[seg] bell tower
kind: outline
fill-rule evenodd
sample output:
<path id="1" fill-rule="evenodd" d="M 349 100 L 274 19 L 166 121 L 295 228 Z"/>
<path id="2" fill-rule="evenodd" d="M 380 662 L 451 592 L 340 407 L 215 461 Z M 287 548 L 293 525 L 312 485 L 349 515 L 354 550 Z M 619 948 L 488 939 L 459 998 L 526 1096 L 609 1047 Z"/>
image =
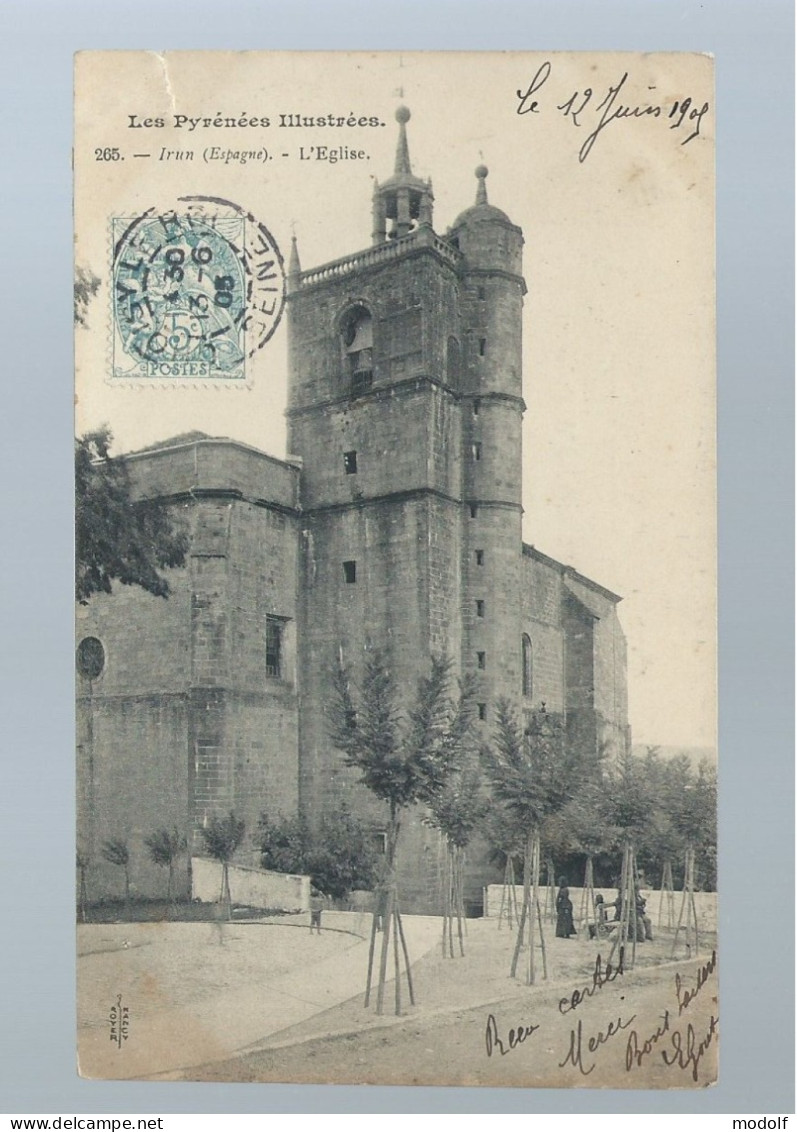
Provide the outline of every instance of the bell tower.
<path id="1" fill-rule="evenodd" d="M 302 562 L 299 586 L 300 805 L 311 821 L 324 807 L 344 800 L 377 821 L 376 805 L 330 746 L 328 715 L 332 672 L 340 649 L 355 673 L 361 669 L 365 649 L 383 649 L 398 689 L 410 700 L 432 654 L 450 655 L 456 673 L 476 671 L 486 726 L 498 695 L 520 695 L 520 424 L 523 407 L 520 390 L 521 234 L 504 213 L 487 203 L 484 168 L 477 169 L 478 197 L 443 237 L 433 230 L 433 185 L 412 172 L 407 131 L 410 111 L 401 106 L 396 114 L 399 130 L 393 175 L 374 185 L 370 247 L 314 269 L 302 270 L 294 242 L 288 278 L 289 383 L 288 450 L 301 458 Z M 415 860 L 403 884 L 422 903 L 427 881 L 422 875 L 424 828 L 406 829 L 404 853 Z"/>

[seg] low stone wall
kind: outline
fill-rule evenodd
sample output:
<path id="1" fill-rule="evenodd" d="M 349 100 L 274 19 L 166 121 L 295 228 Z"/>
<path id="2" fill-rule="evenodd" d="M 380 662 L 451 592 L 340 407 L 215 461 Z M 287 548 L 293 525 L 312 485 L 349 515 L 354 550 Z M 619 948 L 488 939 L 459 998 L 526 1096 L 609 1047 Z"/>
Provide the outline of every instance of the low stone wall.
<path id="1" fill-rule="evenodd" d="M 716 931 L 717 925 L 717 894 L 713 892 L 694 892 L 699 930 Z M 667 900 L 661 901 L 661 891 L 642 888 L 641 893 L 646 902 L 646 913 L 651 917 L 654 927 L 658 925 L 660 905 L 662 909 L 662 926 L 666 927 L 668 922 Z M 504 885 L 489 885 L 484 888 L 484 916 L 494 918 L 499 917 L 504 889 Z M 569 892 L 574 911 L 574 917 L 578 920 L 581 907 L 582 887 L 569 886 Z M 677 925 L 683 897 L 682 891 L 675 891 L 672 904 L 674 924 Z M 617 889 L 597 886 L 595 891 L 601 893 L 607 903 L 616 900 Z M 519 910 L 522 905 L 523 895 L 522 885 L 516 885 L 515 890 Z M 546 905 L 546 889 L 538 889 L 541 908 L 545 911 Z M 684 925 L 686 922 L 686 912 L 684 912 Z"/>
<path id="2" fill-rule="evenodd" d="M 310 877 L 285 874 L 244 866 L 229 865 L 230 892 L 233 903 L 272 911 L 291 912 L 307 911 L 310 906 Z M 192 871 L 192 898 L 209 903 L 218 901 L 221 887 L 221 865 L 218 861 L 194 856 L 191 861 Z"/>

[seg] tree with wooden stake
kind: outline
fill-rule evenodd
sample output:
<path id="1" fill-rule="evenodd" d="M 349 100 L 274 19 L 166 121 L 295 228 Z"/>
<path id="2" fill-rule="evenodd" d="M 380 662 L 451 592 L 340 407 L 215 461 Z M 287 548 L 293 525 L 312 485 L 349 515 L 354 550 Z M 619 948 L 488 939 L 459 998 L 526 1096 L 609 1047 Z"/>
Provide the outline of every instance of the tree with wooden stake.
<path id="1" fill-rule="evenodd" d="M 504 852 L 505 860 L 504 875 L 501 900 L 498 921 L 498 928 L 500 931 L 504 915 L 510 930 L 514 928 L 515 924 L 519 924 L 520 915 L 517 896 L 517 878 L 515 868 L 515 859 L 522 856 L 522 849 L 518 846 L 513 846 Z"/>
<path id="2" fill-rule="evenodd" d="M 697 850 L 701 849 L 705 853 L 716 844 L 716 771 L 704 762 L 699 766 L 697 776 L 690 776 L 690 780 L 674 800 L 671 817 L 674 827 L 685 843 L 683 889 L 678 921 L 673 940 L 672 953 L 674 956 L 681 929 L 685 931 L 685 938 L 688 953 L 693 956 L 698 954 L 699 942 L 699 925 L 695 899 Z"/>
<path id="3" fill-rule="evenodd" d="M 623 853 L 618 898 L 620 915 L 618 927 L 613 937 L 611 950 L 607 962 L 611 962 L 617 949 L 620 953 L 620 962 L 626 970 L 634 968 L 639 927 L 637 913 L 637 875 L 635 854 L 631 842 L 626 842 L 623 847 Z M 631 945 L 630 954 L 627 947 L 630 939 Z"/>
<path id="4" fill-rule="evenodd" d="M 669 931 L 673 931 L 675 927 L 674 900 L 674 888 L 671 861 L 668 859 L 663 862 L 658 917 L 658 926 L 660 930 L 666 926 Z"/>
<path id="5" fill-rule="evenodd" d="M 557 888 L 555 868 L 553 860 L 549 858 L 546 863 L 547 884 L 545 892 L 545 917 L 548 922 L 555 924 L 557 919 L 557 909 L 556 905 L 557 897 Z"/>
<path id="6" fill-rule="evenodd" d="M 547 978 L 547 961 L 541 909 L 539 899 L 540 875 L 540 829 L 547 816 L 561 809 L 569 798 L 568 776 L 564 757 L 561 722 L 542 710 L 534 713 L 525 733 L 521 732 L 514 709 L 507 700 L 499 700 L 496 705 L 496 727 L 493 743 L 483 749 L 484 764 L 496 799 L 506 809 L 511 821 L 520 825 L 525 831 L 523 898 L 517 936 L 510 973 L 515 978 L 526 929 L 528 933 L 528 962 L 526 980 L 529 985 L 535 983 L 535 937 L 538 933 L 542 962 L 543 978 Z"/>
<path id="7" fill-rule="evenodd" d="M 671 954 L 674 958 L 681 930 L 683 929 L 687 953 L 690 958 L 697 957 L 699 950 L 699 926 L 694 894 L 695 856 L 694 849 L 691 845 L 687 847 L 685 855 L 684 882 L 678 920 L 673 939 Z"/>
<path id="8" fill-rule="evenodd" d="M 439 792 L 430 802 L 430 815 L 426 821 L 439 831 L 444 839 L 446 849 L 442 880 L 443 914 L 442 953 L 454 958 L 454 920 L 456 924 L 460 955 L 464 957 L 464 866 L 466 849 L 486 810 L 486 801 L 482 794 L 478 767 L 472 766 L 454 773 Z"/>
<path id="9" fill-rule="evenodd" d="M 155 833 L 145 838 L 145 844 L 154 863 L 160 866 L 168 868 L 167 891 L 167 904 L 171 904 L 174 891 L 174 870 L 176 859 L 187 849 L 187 840 L 176 828 L 170 831 L 165 828 L 161 828 Z"/>
<path id="10" fill-rule="evenodd" d="M 129 848 L 126 841 L 122 839 L 109 839 L 103 845 L 101 851 L 105 860 L 114 865 L 124 870 L 124 892 L 125 912 L 129 912 L 130 898 L 130 874 L 129 870 L 130 860 Z"/>
<path id="11" fill-rule="evenodd" d="M 229 922 L 232 918 L 232 905 L 229 881 L 229 864 L 243 840 L 245 829 L 245 821 L 236 817 L 233 810 L 225 817 L 213 816 L 200 831 L 208 853 L 221 864 L 221 879 L 219 903 L 226 911 L 226 918 Z"/>
<path id="12" fill-rule="evenodd" d="M 499 805 L 490 805 L 485 814 L 480 831 L 490 846 L 489 861 L 502 870 L 503 880 L 497 925 L 500 931 L 505 920 L 511 930 L 519 921 L 519 907 L 517 895 L 518 878 L 522 876 L 522 861 L 526 837 L 526 830 L 516 825 L 517 817 Z"/>
<path id="13" fill-rule="evenodd" d="M 400 710 L 398 693 L 384 653 L 375 650 L 367 653 L 359 689 L 344 663 L 341 650 L 334 675 L 334 694 L 329 707 L 331 722 L 330 737 L 335 746 L 344 753 L 346 765 L 360 770 L 360 781 L 388 807 L 389 815 L 384 873 L 372 919 L 365 1001 L 366 1008 L 370 1003 L 376 939 L 380 915 L 384 923 L 377 984 L 377 1014 L 383 1013 L 390 936 L 393 932 L 396 1014 L 401 1014 L 400 946 L 403 953 L 410 1003 L 415 1001 L 408 951 L 400 913 L 396 880 L 396 855 L 403 812 L 417 804 L 430 805 L 463 763 L 471 725 L 471 690 L 462 687 L 458 699 L 450 697 L 451 661 L 444 657 L 432 657 L 429 674 L 419 680 L 414 701 L 405 714 Z"/>
<path id="14" fill-rule="evenodd" d="M 622 851 L 622 862 L 618 896 L 620 904 L 620 926 L 613 939 L 612 956 L 619 945 L 627 969 L 634 965 L 639 928 L 637 921 L 637 900 L 636 895 L 638 884 L 635 845 L 647 837 L 655 801 L 654 794 L 655 786 L 646 775 L 643 762 L 626 750 L 617 763 L 607 774 L 604 781 L 603 798 L 606 831 Z M 625 947 L 629 939 L 632 945 L 629 953 Z"/>

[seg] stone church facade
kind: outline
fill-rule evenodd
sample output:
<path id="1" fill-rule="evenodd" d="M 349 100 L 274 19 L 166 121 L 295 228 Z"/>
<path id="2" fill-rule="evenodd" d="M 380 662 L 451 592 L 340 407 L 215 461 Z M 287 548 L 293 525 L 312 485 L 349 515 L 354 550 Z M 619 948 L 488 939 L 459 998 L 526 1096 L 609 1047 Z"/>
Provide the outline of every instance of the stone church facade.
<path id="1" fill-rule="evenodd" d="M 103 841 L 121 835 L 130 845 L 134 886 L 144 893 L 161 893 L 164 879 L 147 858 L 143 839 L 159 828 L 177 826 L 198 850 L 198 829 L 210 814 L 234 811 L 246 820 L 251 863 L 258 817 L 305 813 L 311 820 L 344 801 L 366 819 L 378 844 L 386 818 L 329 741 L 330 676 L 340 653 L 356 673 L 368 646 L 385 649 L 396 684 L 410 696 L 433 653 L 451 656 L 457 674 L 473 673 L 477 682 L 477 728 L 489 739 L 497 700 L 508 699 L 521 715 L 543 705 L 565 721 L 566 733 L 597 750 L 622 751 L 628 741 L 625 642 L 617 614 L 618 596 L 523 542 L 521 534 L 523 232 L 486 197 L 487 168 L 478 167 L 476 199 L 442 236 L 434 230 L 432 185 L 412 174 L 406 135 L 407 111 L 400 110 L 395 172 L 374 188 L 371 247 L 315 269 L 302 271 L 294 241 L 288 274 L 289 388 L 287 461 L 236 442 L 192 433 L 127 457 L 135 494 L 168 500 L 191 527 L 191 547 L 185 568 L 171 572 L 168 602 L 127 586 L 94 598 L 78 612 L 78 848 L 91 860 L 94 894 L 119 891 L 118 878 L 98 853 Z M 435 912 L 439 842 L 417 812 L 405 824 L 399 862 L 404 909 Z M 482 883 L 498 879 L 482 854 L 474 850 L 468 874 L 469 902 L 476 908 Z"/>

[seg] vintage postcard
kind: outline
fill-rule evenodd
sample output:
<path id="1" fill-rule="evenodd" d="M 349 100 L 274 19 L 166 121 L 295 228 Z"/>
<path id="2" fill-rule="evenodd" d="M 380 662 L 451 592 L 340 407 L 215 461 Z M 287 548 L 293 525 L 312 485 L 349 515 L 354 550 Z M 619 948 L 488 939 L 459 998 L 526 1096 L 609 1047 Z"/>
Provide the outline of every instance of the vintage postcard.
<path id="1" fill-rule="evenodd" d="M 719 1037 L 716 862 L 716 625 L 713 59 L 698 54 L 82 52 L 75 59 L 75 281 L 77 556 L 77 1045 L 85 1078 L 674 1089 L 705 1087 L 717 1081 Z"/>

